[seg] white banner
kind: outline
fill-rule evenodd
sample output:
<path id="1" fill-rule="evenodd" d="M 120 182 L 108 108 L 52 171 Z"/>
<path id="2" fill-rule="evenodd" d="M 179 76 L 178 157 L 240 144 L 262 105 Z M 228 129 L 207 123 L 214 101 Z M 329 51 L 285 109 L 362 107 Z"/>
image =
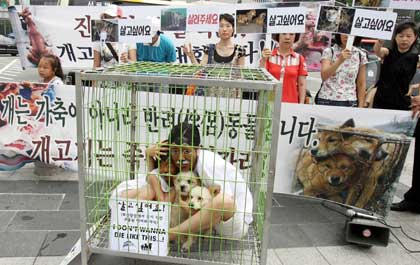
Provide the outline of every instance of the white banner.
<path id="1" fill-rule="evenodd" d="M 319 10 L 316 30 L 331 32 L 371 38 L 387 39 L 391 39 L 396 22 L 397 17 L 397 13 L 364 9 L 360 9 L 332 6 L 322 6 Z"/>
<path id="2" fill-rule="evenodd" d="M 385 216 L 393 199 L 394 185 L 398 180 L 405 160 L 409 145 L 417 120 L 412 119 L 411 112 L 377 109 L 353 108 L 312 105 L 290 104 L 284 103 L 282 107 L 276 168 L 276 174 L 273 192 L 288 193 L 322 198 L 363 208 Z"/>
<path id="3" fill-rule="evenodd" d="M 112 250 L 160 256 L 167 256 L 168 252 L 168 236 L 170 212 L 170 203 L 159 202 L 155 201 L 131 200 L 126 200 L 121 199 L 110 203 L 111 207 L 111 217 L 109 238 L 110 242 L 109 246 Z"/>
<path id="4" fill-rule="evenodd" d="M 197 32 L 202 31 L 217 32 L 219 25 L 219 17 L 220 9 L 213 7 L 190 7 L 187 11 L 187 21 L 186 32 Z"/>
<path id="5" fill-rule="evenodd" d="M 118 26 L 119 42 L 124 43 L 152 43 L 152 34 L 158 30 L 151 24 L 151 19 L 137 19 L 133 20 L 123 19 L 119 19 L 118 22 Z"/>
<path id="6" fill-rule="evenodd" d="M 293 7 L 291 8 L 272 8 L 268 9 L 268 20 L 267 33 L 300 33 L 305 32 L 306 18 L 307 9 L 304 7 Z"/>
<path id="7" fill-rule="evenodd" d="M 420 0 L 389 0 L 390 2 L 389 7 L 392 8 L 399 9 L 416 10 L 420 10 Z"/>
<path id="8" fill-rule="evenodd" d="M 375 11 L 363 9 L 356 9 L 351 32 L 351 35 L 373 38 L 388 40 L 392 39 L 392 37 L 395 25 L 396 25 L 397 13 L 391 12 Z"/>

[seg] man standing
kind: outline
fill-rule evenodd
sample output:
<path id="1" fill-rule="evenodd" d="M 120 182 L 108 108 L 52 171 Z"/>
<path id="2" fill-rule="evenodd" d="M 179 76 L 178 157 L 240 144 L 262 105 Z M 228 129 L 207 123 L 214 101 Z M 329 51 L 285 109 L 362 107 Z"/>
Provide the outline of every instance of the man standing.
<path id="1" fill-rule="evenodd" d="M 172 41 L 168 37 L 164 36 L 160 30 L 160 18 L 155 18 L 155 16 L 152 20 L 152 24 L 154 28 L 155 32 L 152 38 L 152 42 L 147 44 L 141 43 L 137 43 L 137 61 L 162 62 L 166 62 L 168 63 L 175 62 L 176 58 L 176 52 L 175 47 Z"/>

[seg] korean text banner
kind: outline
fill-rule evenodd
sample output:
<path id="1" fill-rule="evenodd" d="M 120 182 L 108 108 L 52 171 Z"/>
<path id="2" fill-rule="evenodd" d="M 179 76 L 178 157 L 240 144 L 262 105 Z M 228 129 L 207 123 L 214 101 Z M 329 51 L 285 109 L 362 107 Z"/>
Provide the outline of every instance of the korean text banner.
<path id="1" fill-rule="evenodd" d="M 280 157 L 277 162 L 274 192 L 289 193 L 326 199 L 366 209 L 381 215 L 385 216 L 393 199 L 394 185 L 399 179 L 416 123 L 411 117 L 411 113 L 407 111 L 399 111 L 375 109 L 351 108 L 311 105 L 283 104 L 281 116 L 278 151 Z"/>
<path id="2" fill-rule="evenodd" d="M 36 67 L 42 54 L 53 53 L 59 57 L 64 68 L 71 69 L 89 69 L 93 67 L 93 60 L 92 25 L 92 20 L 100 19 L 100 15 L 105 11 L 107 7 L 95 6 L 30 6 L 24 9 L 20 6 L 9 7 L 9 15 L 16 38 L 21 61 L 22 68 Z M 208 45 L 212 43 L 216 43 L 221 39 L 217 36 L 218 24 L 214 24 L 214 16 L 211 23 L 217 26 L 214 30 L 204 29 L 186 34 L 185 29 L 180 31 L 167 31 L 163 34 L 173 41 L 176 51 L 176 63 L 189 63 L 188 58 L 182 48 L 188 38 L 191 42 L 195 57 L 199 63 L 203 55 L 203 45 Z M 301 35 L 299 39 L 295 44 L 298 52 L 304 54 L 308 53 L 308 68 L 312 71 L 317 71 L 320 67 L 319 61 L 322 50 L 329 44 L 331 35 L 323 33 L 316 33 L 311 31 L 313 20 L 308 20 L 309 24 L 305 25 L 307 33 Z M 236 32 L 233 37 L 234 43 L 244 46 L 245 52 L 245 65 L 258 66 L 261 52 L 265 45 L 265 34 L 240 34 Z M 162 7 L 156 6 L 122 6 L 124 16 L 129 20 L 141 19 L 146 13 L 148 17 L 158 17 L 162 15 Z M 250 11 L 277 7 L 281 4 L 273 3 L 267 3 L 256 5 L 245 4 L 237 5 L 223 5 L 222 11 L 235 16 L 237 8 L 248 8 Z M 160 19 L 167 24 L 174 20 L 183 20 L 182 14 L 175 12 L 167 12 L 165 20 Z M 192 7 L 193 11 L 204 13 L 212 9 L 208 6 Z M 260 11 L 259 16 L 251 18 L 257 25 L 261 23 L 264 12 Z M 318 7 L 319 3 L 310 3 L 311 10 Z M 193 24 L 186 24 L 187 28 Z M 276 45 L 273 40 L 271 46 Z M 195 17 L 193 16 L 194 25 Z"/>
<path id="3" fill-rule="evenodd" d="M 138 43 L 136 42 L 148 43 L 152 42 L 152 34 L 158 30 L 154 29 L 150 19 L 138 19 L 134 20 L 120 19 L 118 22 L 118 26 L 119 42 L 124 43 Z"/>
<path id="4" fill-rule="evenodd" d="M 294 7 L 290 8 L 272 8 L 268 9 L 268 22 L 267 33 L 301 33 L 305 32 L 306 19 L 306 15 L 307 11 L 305 7 Z"/>
<path id="5" fill-rule="evenodd" d="M 187 24 L 186 28 L 187 32 L 192 32 L 207 31 L 214 32 L 218 31 L 219 23 L 219 17 L 220 9 L 213 7 L 208 7 L 205 9 L 198 7 L 190 7 L 187 11 Z"/>
<path id="6" fill-rule="evenodd" d="M 394 27 L 395 27 L 397 17 L 397 13 L 381 11 L 377 11 L 333 6 L 321 6 L 318 16 L 317 25 L 317 30 L 351 35 L 364 37 L 384 39 L 391 39 Z"/>
<path id="7" fill-rule="evenodd" d="M 65 168 L 73 170 L 77 169 L 76 116 L 75 91 L 73 86 L 60 86 L 53 89 L 49 88 L 47 84 L 37 83 L 22 84 L 18 83 L 0 83 L 0 136 L 0 170 L 14 170 L 33 160 L 39 160 Z"/>

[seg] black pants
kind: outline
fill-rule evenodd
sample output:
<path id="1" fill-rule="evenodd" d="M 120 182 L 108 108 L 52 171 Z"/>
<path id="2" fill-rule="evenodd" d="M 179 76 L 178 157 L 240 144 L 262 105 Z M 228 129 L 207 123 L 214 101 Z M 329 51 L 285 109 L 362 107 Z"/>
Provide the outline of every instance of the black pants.
<path id="1" fill-rule="evenodd" d="M 414 159 L 413 172 L 412 181 L 412 185 L 410 189 L 404 196 L 405 200 L 415 202 L 420 204 L 420 122 L 418 122 L 416 127 L 415 134 L 415 144 Z"/>

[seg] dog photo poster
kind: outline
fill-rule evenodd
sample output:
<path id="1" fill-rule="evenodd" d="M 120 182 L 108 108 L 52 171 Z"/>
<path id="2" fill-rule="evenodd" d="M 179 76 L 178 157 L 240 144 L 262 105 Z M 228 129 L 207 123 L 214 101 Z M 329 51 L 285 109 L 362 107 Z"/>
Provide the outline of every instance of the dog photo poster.
<path id="1" fill-rule="evenodd" d="M 277 165 L 274 192 L 288 193 L 325 199 L 365 209 L 385 217 L 393 198 L 394 184 L 398 182 L 407 154 L 416 123 L 411 117 L 411 113 L 407 111 L 402 111 L 367 109 L 306 105 L 283 104 L 281 116 Z"/>

